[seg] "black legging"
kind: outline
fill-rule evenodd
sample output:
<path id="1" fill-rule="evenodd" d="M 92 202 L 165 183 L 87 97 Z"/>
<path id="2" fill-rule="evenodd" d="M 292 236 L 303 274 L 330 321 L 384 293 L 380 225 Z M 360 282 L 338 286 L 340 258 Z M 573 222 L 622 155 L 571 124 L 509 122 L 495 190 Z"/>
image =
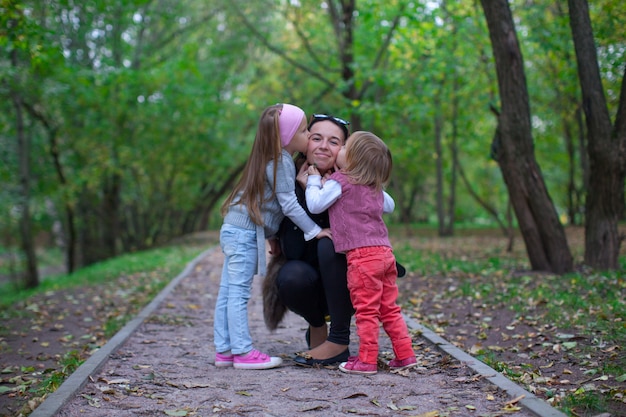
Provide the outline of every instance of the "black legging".
<path id="1" fill-rule="evenodd" d="M 313 327 L 324 326 L 326 314 L 330 316 L 330 330 L 327 340 L 342 345 L 349 345 L 350 339 L 350 323 L 353 310 L 347 285 L 346 271 L 347 273 L 346 259 L 344 255 L 335 253 L 334 246 L 331 240 L 327 238 L 317 240 L 317 259 L 308 262 L 299 260 L 289 260 L 279 271 L 277 277 L 277 283 L 280 300 L 291 311 L 301 316 Z"/>

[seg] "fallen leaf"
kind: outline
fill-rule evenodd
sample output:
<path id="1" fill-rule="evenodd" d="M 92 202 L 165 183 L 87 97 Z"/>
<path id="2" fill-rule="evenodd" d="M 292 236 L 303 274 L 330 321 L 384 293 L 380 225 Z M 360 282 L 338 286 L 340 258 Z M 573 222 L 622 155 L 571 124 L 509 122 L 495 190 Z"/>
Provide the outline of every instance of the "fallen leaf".
<path id="1" fill-rule="evenodd" d="M 216 386 L 208 383 L 189 382 L 183 383 L 183 385 L 186 388 L 192 389 L 193 388 L 203 388 L 214 387 Z"/>
<path id="2" fill-rule="evenodd" d="M 14 391 L 14 388 L 5 386 L 0 386 L 0 394 L 5 394 L 5 393 Z"/>
<path id="3" fill-rule="evenodd" d="M 521 407 L 507 404 L 503 409 L 504 410 L 508 412 L 513 412 L 522 410 L 521 409 Z"/>
<path id="4" fill-rule="evenodd" d="M 109 385 L 118 384 L 129 384 L 131 380 L 122 378 L 108 380 L 104 378 L 101 378 L 99 379 Z"/>
<path id="5" fill-rule="evenodd" d="M 300 411 L 306 412 L 307 411 L 316 411 L 323 410 L 328 407 L 326 406 L 320 405 L 316 405 L 316 406 L 308 408 L 306 408 Z M 354 412 L 356 411 L 351 411 Z"/>
<path id="6" fill-rule="evenodd" d="M 86 394 L 81 394 L 82 397 L 88 400 L 88 404 L 91 406 L 95 408 L 100 408 L 101 406 L 98 398 L 93 397 Z"/>
<path id="7" fill-rule="evenodd" d="M 563 344 L 562 342 L 563 348 L 565 348 L 566 350 L 570 350 L 577 346 L 577 342 L 564 342 Z"/>
<path id="8" fill-rule="evenodd" d="M 484 350 L 481 344 L 475 344 L 469 349 L 469 353 L 473 355 L 476 355 L 481 353 L 485 351 Z"/>
<path id="9" fill-rule="evenodd" d="M 505 405 L 511 405 L 515 404 L 524 398 L 525 398 L 525 396 L 524 394 L 506 402 Z"/>
<path id="10" fill-rule="evenodd" d="M 355 393 L 343 398 L 344 399 L 349 399 L 361 397 L 367 397 L 367 394 L 363 393 Z"/>
<path id="11" fill-rule="evenodd" d="M 164 410 L 165 414 L 169 416 L 181 417 L 186 416 L 187 416 L 188 412 L 189 411 L 183 410 Z"/>
<path id="12" fill-rule="evenodd" d="M 430 411 L 425 413 L 414 416 L 416 417 L 438 417 L 440 416 L 439 411 Z"/>
<path id="13" fill-rule="evenodd" d="M 253 395 L 246 391 L 237 391 L 236 394 L 244 396 L 251 396 Z"/>
<path id="14" fill-rule="evenodd" d="M 488 345 L 488 349 L 492 351 L 496 351 L 501 352 L 505 351 L 505 348 L 498 346 L 494 345 L 490 345 L 489 347 Z"/>

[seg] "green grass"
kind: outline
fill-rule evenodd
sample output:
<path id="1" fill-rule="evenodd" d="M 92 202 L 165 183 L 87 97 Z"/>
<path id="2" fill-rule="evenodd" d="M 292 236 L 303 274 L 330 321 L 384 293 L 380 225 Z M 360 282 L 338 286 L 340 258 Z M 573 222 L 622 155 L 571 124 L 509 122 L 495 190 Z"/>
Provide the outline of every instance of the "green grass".
<path id="1" fill-rule="evenodd" d="M 44 372 L 45 377 L 42 381 L 33 391 L 43 396 L 44 394 L 55 391 L 63 382 L 70 375 L 84 362 L 81 358 L 81 355 L 75 350 L 66 353 L 58 363 L 62 366 L 57 370 L 51 370 L 48 372 Z"/>
<path id="2" fill-rule="evenodd" d="M 625 268 L 620 271 L 596 272 L 585 270 L 560 276 L 547 274 L 520 274 L 516 272 L 528 268 L 524 259 L 484 258 L 467 256 L 463 259 L 430 252 L 425 250 L 417 250 L 407 242 L 406 245 L 394 250 L 399 260 L 411 271 L 419 275 L 430 276 L 456 276 L 461 279 L 455 295 L 485 300 L 490 303 L 503 303 L 522 315 L 531 312 L 539 305 L 545 310 L 544 319 L 564 328 L 576 328 L 588 334 L 600 334 L 612 338 L 619 346 L 626 346 L 626 326 L 623 321 L 626 316 L 626 259 L 620 259 Z"/>
<path id="3" fill-rule="evenodd" d="M 44 278 L 38 287 L 33 289 L 18 289 L 13 283 L 5 284 L 0 287 L 0 309 L 5 308 L 19 301 L 23 301 L 36 294 L 67 288 L 85 285 L 98 285 L 122 276 L 142 272 L 148 273 L 155 270 L 170 271 L 182 271 L 187 264 L 205 248 L 195 245 L 183 245 L 159 248 L 125 255 L 88 266 L 68 275 L 58 275 Z"/>
<path id="4" fill-rule="evenodd" d="M 607 401 L 605 397 L 594 391 L 587 391 L 581 389 L 576 392 L 565 397 L 561 401 L 560 406 L 561 410 L 570 415 L 580 415 L 581 411 L 585 413 L 585 415 L 594 415 L 606 410 L 606 405 Z"/>

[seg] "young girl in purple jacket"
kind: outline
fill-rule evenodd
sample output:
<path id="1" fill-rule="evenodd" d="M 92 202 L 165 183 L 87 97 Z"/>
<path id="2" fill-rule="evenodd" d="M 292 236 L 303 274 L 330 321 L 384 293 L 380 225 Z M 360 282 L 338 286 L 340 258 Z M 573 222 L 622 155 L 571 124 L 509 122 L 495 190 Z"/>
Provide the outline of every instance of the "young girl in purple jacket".
<path id="1" fill-rule="evenodd" d="M 390 369 L 405 369 L 416 365 L 416 360 L 407 326 L 396 302 L 398 295 L 396 263 L 382 214 L 393 211 L 394 201 L 383 190 L 391 175 L 392 159 L 390 151 L 382 140 L 370 132 L 358 131 L 351 135 L 337 157 L 338 170 L 326 179 L 321 177 L 315 166 L 309 167 L 306 195 L 307 206 L 312 214 L 329 210 L 330 227 L 336 252 L 346 253 L 348 267 L 347 278 L 350 295 L 355 310 L 357 333 L 360 339 L 359 354 L 338 366 L 341 371 L 352 374 L 375 374 L 377 371 L 379 320 L 391 340 L 395 356 L 389 363 Z"/>

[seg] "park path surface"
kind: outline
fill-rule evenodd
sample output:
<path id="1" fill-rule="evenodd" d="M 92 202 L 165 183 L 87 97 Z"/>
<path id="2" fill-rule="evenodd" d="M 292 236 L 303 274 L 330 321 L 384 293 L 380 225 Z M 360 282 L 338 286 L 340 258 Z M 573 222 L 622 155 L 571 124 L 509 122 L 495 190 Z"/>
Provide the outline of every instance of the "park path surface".
<path id="1" fill-rule="evenodd" d="M 131 322 L 78 369 L 64 384 L 33 412 L 30 416 L 152 416 L 333 416 L 356 415 L 379 416 L 549 416 L 560 417 L 564 415 L 508 380 L 489 367 L 462 352 L 411 319 L 406 319 L 414 334 L 414 344 L 419 366 L 405 373 L 392 373 L 381 364 L 378 374 L 371 376 L 348 375 L 339 371 L 337 367 L 305 368 L 296 365 L 291 359 L 294 353 L 306 349 L 304 338 L 305 321 L 289 312 L 277 332 L 269 332 L 264 325 L 260 292 L 261 278 L 255 277 L 249 312 L 249 324 L 256 348 L 284 359 L 281 366 L 272 370 L 251 371 L 214 367 L 213 311 L 223 260 L 220 248 L 213 248 L 200 255 Z M 388 337 L 381 332 L 381 357 L 391 359 L 391 346 Z M 350 351 L 356 354 L 358 344 L 354 330 Z"/>

